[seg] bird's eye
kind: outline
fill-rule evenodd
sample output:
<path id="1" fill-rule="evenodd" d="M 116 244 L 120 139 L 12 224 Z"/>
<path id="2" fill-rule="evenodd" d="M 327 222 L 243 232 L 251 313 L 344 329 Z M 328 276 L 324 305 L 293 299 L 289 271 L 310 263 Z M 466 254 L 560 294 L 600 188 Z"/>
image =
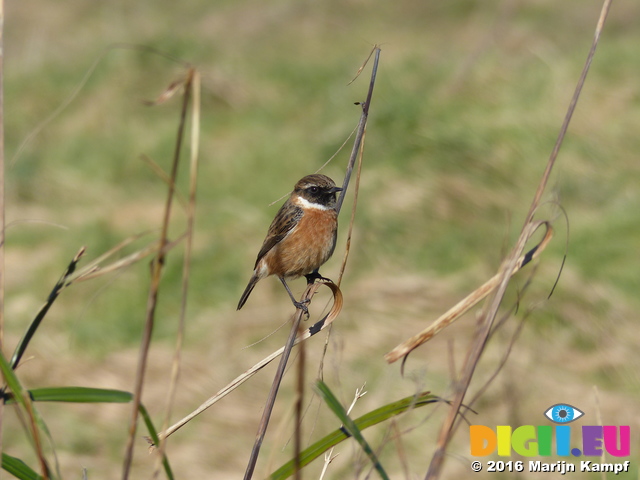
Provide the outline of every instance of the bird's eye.
<path id="1" fill-rule="evenodd" d="M 319 189 L 318 187 L 314 185 L 314 186 L 309 187 L 309 190 L 310 192 L 315 194 L 316 193 L 320 190 Z"/>

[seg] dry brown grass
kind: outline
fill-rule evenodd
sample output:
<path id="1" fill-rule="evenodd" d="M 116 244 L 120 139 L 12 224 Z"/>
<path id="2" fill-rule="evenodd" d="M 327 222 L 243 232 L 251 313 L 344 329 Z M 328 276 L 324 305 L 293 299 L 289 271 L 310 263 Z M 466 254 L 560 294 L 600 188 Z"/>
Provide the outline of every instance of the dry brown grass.
<path id="1" fill-rule="evenodd" d="M 342 286 L 348 301 L 330 337 L 322 333 L 306 342 L 308 384 L 324 362 L 323 376 L 346 405 L 365 381 L 369 393 L 358 401 L 353 416 L 425 389 L 449 398 L 475 332 L 474 311 L 409 357 L 404 378 L 382 358 L 398 342 L 416 332 L 492 274 L 509 241 L 504 211 L 513 205 L 511 224 L 515 224 L 533 188 L 531 171 L 540 174 L 532 144 L 550 145 L 546 121 L 556 129 L 568 79 L 574 82 L 575 64 L 556 67 L 559 39 L 570 31 L 530 35 L 538 23 L 510 1 L 504 18 L 494 24 L 490 7 L 445 17 L 437 37 L 418 37 L 435 7 L 402 5 L 411 15 L 386 5 L 357 29 L 357 35 L 377 37 L 376 25 L 399 25 L 385 53 L 385 70 L 363 183 L 360 216 L 356 218 L 350 268 Z M 294 170 L 312 171 L 341 143 L 353 111 L 342 110 L 343 86 L 320 91 L 310 78 L 327 85 L 334 74 L 318 65 L 331 47 L 317 40 L 304 56 L 290 50 L 291 39 L 330 33 L 340 45 L 358 17 L 350 4 L 337 20 L 327 11 L 298 23 L 304 12 L 281 5 L 266 15 L 250 15 L 256 5 L 241 5 L 203 14 L 193 26 L 209 50 L 228 42 L 211 69 L 225 81 L 209 83 L 205 98 L 205 161 L 194 250 L 193 292 L 172 417 L 183 416 L 244 370 L 283 345 L 284 329 L 243 350 L 274 331 L 289 306 L 278 285 L 265 283 L 244 312 L 232 311 L 239 277 L 271 212 L 264 205 L 284 191 Z M 607 424 L 632 424 L 632 445 L 637 444 L 640 425 L 637 415 L 638 356 L 632 276 L 625 289 L 614 275 L 620 260 L 593 262 L 594 273 L 586 274 L 579 250 L 570 242 L 570 259 L 551 303 L 544 301 L 557 272 L 564 245 L 561 228 L 558 248 L 552 245 L 515 317 L 494 334 L 477 366 L 471 394 L 477 392 L 498 368 L 525 312 L 532 309 L 507 362 L 468 418 L 482 424 L 541 424 L 544 409 L 560 399 L 585 410 L 591 424 L 596 407 Z M 50 184 L 23 199 L 25 172 L 10 171 L 11 220 L 32 215 L 70 227 L 72 232 L 35 241 L 43 231 L 18 229 L 7 260 L 11 318 L 4 346 L 13 345 L 66 257 L 61 250 L 96 231 L 91 257 L 161 219 L 160 180 L 145 180 L 139 196 L 102 190 L 108 183 L 95 173 L 83 177 L 82 166 L 54 164 L 47 177 L 63 186 L 62 193 Z M 122 299 L 143 299 L 149 272 L 144 262 L 117 278 L 74 286 L 60 299 L 18 372 L 25 385 L 82 385 L 131 390 L 144 300 L 131 309 Z M 236 478 L 244 468 L 274 367 L 268 367 L 170 439 L 167 451 L 179 478 Z M 130 407 L 43 405 L 41 410 L 54 436 L 64 477 L 76 476 L 85 464 L 92 479 L 118 476 Z M 614 165 L 603 171 L 594 143 L 563 152 L 559 189 L 567 182 L 573 239 L 599 230 L 593 218 L 619 181 L 621 195 L 610 205 L 612 218 L 634 201 L 634 162 L 628 161 L 628 184 L 621 181 Z M 447 407 L 442 405 L 399 418 L 397 425 L 374 427 L 365 433 L 394 479 L 426 472 Z M 179 312 L 179 259 L 170 253 L 166 272 L 167 294 L 149 357 L 143 400 L 160 426 L 165 416 Z M 577 134 L 595 138 L 607 150 L 611 138 L 628 146 L 615 118 L 636 125 L 627 114 L 635 99 L 634 82 L 604 89 L 598 75 L 575 123 Z M 291 457 L 291 410 L 296 392 L 288 372 L 257 470 L 262 476 Z M 522 77 L 508 104 L 500 104 L 503 86 L 495 75 L 510 79 L 509 50 L 523 69 L 533 56 L 551 72 L 553 86 L 535 91 Z M 49 148 L 84 127 L 111 128 L 99 120 L 111 97 L 103 90 L 85 120 L 79 107 L 63 123 L 64 136 L 38 137 Z M 364 478 L 370 462 L 350 446 L 343 446 L 325 478 Z M 462 429 L 451 441 L 442 479 L 468 476 L 468 441 Z M 310 442 L 336 427 L 336 419 L 310 394 L 304 431 Z M 19 423 L 7 413 L 3 445 L 32 465 L 36 464 Z M 51 58 L 43 53 L 21 61 L 18 71 L 45 61 L 61 64 L 98 30 L 85 24 L 77 41 L 61 43 L 67 50 Z M 131 477 L 143 478 L 151 473 L 154 461 L 138 437 Z M 111 159 L 113 171 L 130 169 L 92 138 L 93 151 L 74 162 Z M 175 116 L 169 115 L 171 128 L 137 132 L 144 150 L 173 133 Z M 587 25 L 587 7 L 540 5 L 556 9 L 557 16 Z M 624 34 L 635 7 L 612 13 L 611 36 Z M 59 12 L 55 22 L 32 38 L 49 38 L 77 14 Z M 448 68 L 469 53 L 464 82 Z M 131 334 L 125 341 L 105 335 L 104 322 Z M 504 305 L 513 305 L 525 280 L 520 274 Z M 524 122 L 531 128 L 526 135 L 507 137 L 514 124 Z M 18 169 L 31 164 L 38 143 L 25 150 Z M 413 107 L 434 91 L 445 92 L 423 109 Z M 521 104 L 516 92 L 536 99 L 544 108 Z M 89 325 L 99 332 L 91 343 L 78 332 Z M 634 235 L 614 239 L 631 253 Z M 315 464 L 304 471 L 308 478 L 318 478 L 322 465 Z M 159 27 L 148 17 L 140 26 L 148 34 Z M 438 116 L 438 103 L 450 104 L 451 116 Z M 488 88 L 499 116 L 484 103 Z M 109 187 L 123 192 L 132 186 L 124 180 Z M 228 124 L 218 109 L 228 109 L 235 120 Z M 469 143 L 452 133 L 469 128 Z M 55 162 L 59 151 L 47 148 L 46 160 Z M 488 123 L 505 128 L 499 134 L 483 129 Z M 252 75 L 260 78 L 264 96 L 256 92 Z M 37 23 L 39 15 L 22 15 L 25 23 Z M 336 272 L 340 250 L 326 269 Z M 609 156 L 632 157 L 628 147 Z M 499 25 L 498 34 L 487 35 L 488 25 Z M 35 110 L 51 112 L 43 98 Z M 456 24 L 461 38 L 446 35 Z M 305 132 L 307 142 L 298 142 L 297 130 Z M 514 168 L 514 155 L 528 159 Z M 174 233 L 180 232 L 186 221 L 180 217 Z M 291 85 L 306 85 L 310 91 L 296 91 Z M 318 118 L 319 127 L 300 118 Z M 399 443 L 389 437 L 401 431 Z M 598 185 L 601 178 L 615 186 Z M 603 264 L 611 273 L 597 272 Z"/>

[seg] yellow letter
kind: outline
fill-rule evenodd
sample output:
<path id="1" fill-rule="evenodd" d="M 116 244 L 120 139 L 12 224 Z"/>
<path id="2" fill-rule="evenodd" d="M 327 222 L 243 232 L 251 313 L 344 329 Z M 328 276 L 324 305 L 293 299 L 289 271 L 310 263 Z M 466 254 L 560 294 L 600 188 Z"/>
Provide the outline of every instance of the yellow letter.
<path id="1" fill-rule="evenodd" d="M 497 426 L 498 446 L 498 456 L 511 456 L 511 426 Z"/>

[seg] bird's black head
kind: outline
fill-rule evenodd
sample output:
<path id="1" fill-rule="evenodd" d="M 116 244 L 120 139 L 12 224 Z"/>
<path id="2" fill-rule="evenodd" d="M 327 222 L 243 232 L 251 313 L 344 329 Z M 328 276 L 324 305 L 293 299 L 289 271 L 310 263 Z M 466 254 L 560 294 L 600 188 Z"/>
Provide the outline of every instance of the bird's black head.
<path id="1" fill-rule="evenodd" d="M 336 193 L 342 191 L 342 188 L 336 186 L 333 180 L 326 175 L 318 174 L 312 174 L 305 177 L 298 181 L 294 188 L 293 194 L 298 196 L 312 204 L 329 208 L 334 208 L 336 204 Z"/>

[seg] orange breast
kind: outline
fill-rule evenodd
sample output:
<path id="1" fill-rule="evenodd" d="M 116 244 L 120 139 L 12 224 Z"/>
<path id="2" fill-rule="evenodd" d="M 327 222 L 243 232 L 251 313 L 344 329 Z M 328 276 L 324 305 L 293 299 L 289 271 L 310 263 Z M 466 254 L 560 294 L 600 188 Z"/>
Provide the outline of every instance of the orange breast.
<path id="1" fill-rule="evenodd" d="M 329 259 L 334 251 L 337 228 L 337 215 L 335 210 L 320 210 L 307 208 L 299 222 L 290 234 L 265 255 L 264 259 L 267 263 L 270 274 L 286 277 L 296 277 L 310 273 L 317 269 Z"/>

